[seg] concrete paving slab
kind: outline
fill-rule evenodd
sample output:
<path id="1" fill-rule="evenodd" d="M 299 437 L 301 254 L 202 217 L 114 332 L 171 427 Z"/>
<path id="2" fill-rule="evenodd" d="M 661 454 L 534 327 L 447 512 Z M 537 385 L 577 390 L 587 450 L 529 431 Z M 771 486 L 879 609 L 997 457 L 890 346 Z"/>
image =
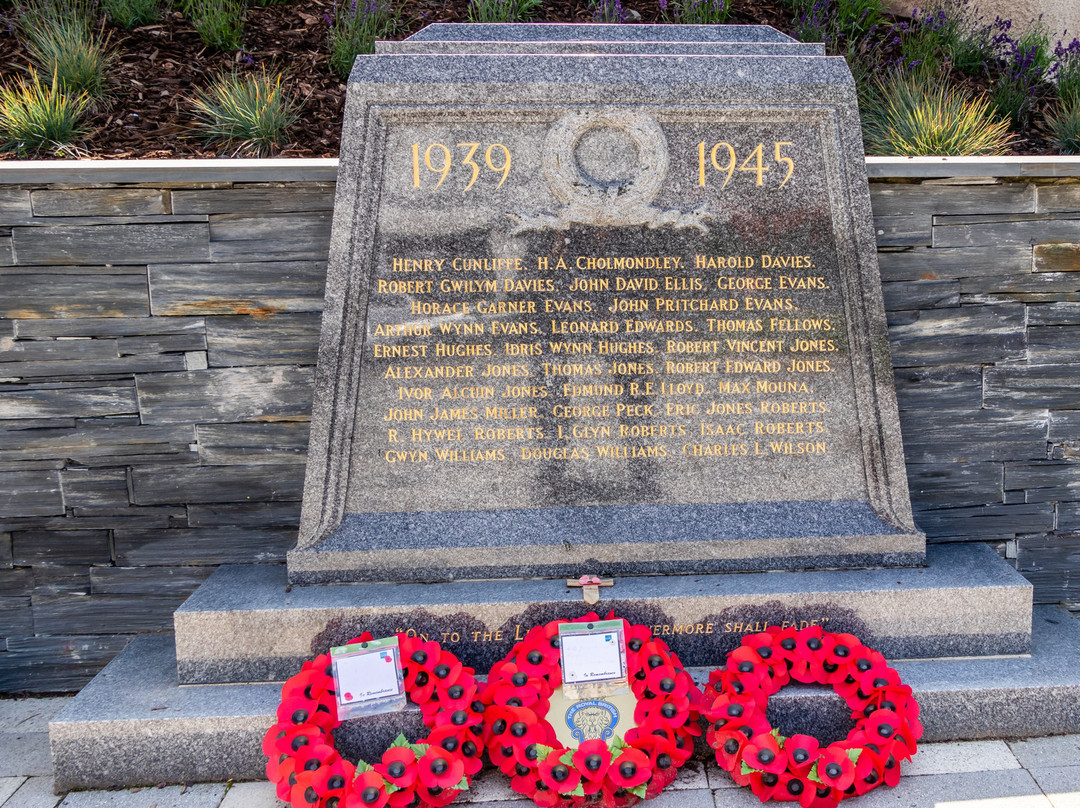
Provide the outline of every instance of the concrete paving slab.
<path id="1" fill-rule="evenodd" d="M 71 701 L 73 697 L 59 697 L 55 698 L 25 698 L 6 700 L 0 700 L 0 732 L 48 732 L 48 722 L 64 707 Z"/>
<path id="2" fill-rule="evenodd" d="M 709 789 L 692 789 L 694 790 L 671 791 L 666 790 L 657 797 L 646 804 L 651 808 L 714 808 L 714 801 L 712 793 Z"/>
<path id="3" fill-rule="evenodd" d="M 459 799 L 469 803 L 484 803 L 486 808 L 488 803 L 500 801 L 514 801 L 522 798 L 511 789 L 509 779 L 499 771 L 484 769 L 472 783 L 468 792 Z"/>
<path id="4" fill-rule="evenodd" d="M 707 790 L 709 786 L 704 761 L 690 760 L 679 769 L 678 775 L 675 781 L 668 785 L 665 791 Z"/>
<path id="5" fill-rule="evenodd" d="M 273 784 L 266 782 L 257 782 L 235 783 L 228 790 L 219 808 L 284 808 L 287 804 L 277 799 Z"/>
<path id="6" fill-rule="evenodd" d="M 1015 769 L 998 772 L 981 772 L 903 777 L 896 788 L 882 787 L 857 799 L 858 808 L 1057 808 L 1042 792 L 1027 771 Z M 761 804 L 747 787 L 736 790 L 724 789 L 714 792 L 716 805 L 725 808 L 760 808 Z"/>
<path id="7" fill-rule="evenodd" d="M 161 788 L 146 788 L 116 791 L 95 791 L 73 792 L 67 795 L 58 808 L 218 808 L 225 794 L 225 784 L 200 784 L 192 786 L 172 786 Z"/>
<path id="8" fill-rule="evenodd" d="M 1001 741 L 979 741 L 975 742 L 940 743 L 920 745 L 917 753 L 912 760 L 904 764 L 902 769 L 904 776 L 912 776 L 1015 769 L 1022 767 L 1005 742 Z"/>
<path id="9" fill-rule="evenodd" d="M 711 760 L 706 763 L 706 771 L 709 787 L 714 790 L 723 790 L 741 788 L 734 781 L 728 773 L 720 769 L 715 760 Z"/>
<path id="10" fill-rule="evenodd" d="M 0 778 L 0 807 L 28 778 L 19 776 L 13 776 L 11 777 L 4 777 Z"/>
<path id="11" fill-rule="evenodd" d="M 1076 766 L 1080 760 L 1080 735 L 1070 735 L 1046 737 L 1010 742 L 1010 749 L 1024 768 L 1042 768 L 1060 766 Z"/>
<path id="12" fill-rule="evenodd" d="M 1080 808 L 1080 759 L 1077 765 L 1071 766 L 1030 769 L 1030 774 L 1047 796 L 1054 808 Z"/>
<path id="13" fill-rule="evenodd" d="M 4 750 L 0 758 L 0 777 L 17 776 L 39 776 L 52 775 L 53 770 L 50 752 L 48 732 L 0 732 L 0 749 Z"/>
<path id="14" fill-rule="evenodd" d="M 2 804 L 2 808 L 55 808 L 62 798 L 53 793 L 53 779 L 49 777 L 31 777 L 10 797 Z"/>

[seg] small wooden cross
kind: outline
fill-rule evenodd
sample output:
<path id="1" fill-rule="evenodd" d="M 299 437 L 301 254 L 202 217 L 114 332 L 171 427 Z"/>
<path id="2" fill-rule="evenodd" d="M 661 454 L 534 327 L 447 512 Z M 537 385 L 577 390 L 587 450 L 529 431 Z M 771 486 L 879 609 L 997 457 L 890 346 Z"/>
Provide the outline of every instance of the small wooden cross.
<path id="1" fill-rule="evenodd" d="M 591 605 L 597 603 L 600 598 L 599 586 L 609 587 L 614 585 L 614 579 L 602 579 L 596 576 L 584 575 L 577 579 L 567 579 L 566 585 L 573 588 L 582 587 L 584 602 Z"/>

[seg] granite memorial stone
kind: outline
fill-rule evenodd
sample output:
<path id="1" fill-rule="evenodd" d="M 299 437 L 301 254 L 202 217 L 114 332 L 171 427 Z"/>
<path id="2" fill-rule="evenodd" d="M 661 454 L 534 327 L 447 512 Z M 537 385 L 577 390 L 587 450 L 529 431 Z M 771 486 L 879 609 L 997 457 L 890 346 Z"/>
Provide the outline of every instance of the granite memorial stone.
<path id="1" fill-rule="evenodd" d="M 853 82 L 843 60 L 821 56 L 520 54 L 375 54 L 358 59 L 350 80 L 300 541 L 288 564 L 295 583 L 641 573 L 917 564 L 925 544 L 911 519 L 892 384 Z M 520 41 L 534 28 L 496 25 Z"/>

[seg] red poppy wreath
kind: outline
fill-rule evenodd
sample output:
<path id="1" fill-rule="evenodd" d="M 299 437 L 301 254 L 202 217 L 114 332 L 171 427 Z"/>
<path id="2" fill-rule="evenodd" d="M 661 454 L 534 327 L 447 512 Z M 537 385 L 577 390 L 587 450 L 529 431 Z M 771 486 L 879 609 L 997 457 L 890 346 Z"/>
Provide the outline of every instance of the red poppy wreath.
<path id="1" fill-rule="evenodd" d="M 411 744 L 401 735 L 373 766 L 359 760 L 355 765 L 340 757 L 331 731 L 339 725 L 330 657 L 327 653 L 303 664 L 301 672 L 285 682 L 277 714 L 278 722 L 264 735 L 263 750 L 267 757 L 266 775 L 275 784 L 278 798 L 298 808 L 443 808 L 468 786 L 481 765 L 482 717 L 476 709 L 479 686 L 472 669 L 465 668 L 455 656 L 434 643 L 398 634 L 406 694 L 420 707 L 425 725 L 431 730 L 426 738 Z M 365 633 L 347 644 L 372 640 L 371 633 Z"/>
<path id="2" fill-rule="evenodd" d="M 798 802 L 802 808 L 830 808 L 843 799 L 865 793 L 884 783 L 894 787 L 900 778 L 900 762 L 913 756 L 923 729 L 918 720 L 919 707 L 910 690 L 880 653 L 868 648 L 851 634 L 823 632 L 818 625 L 801 630 L 770 627 L 764 632 L 745 636 L 741 646 L 728 654 L 725 665 L 710 674 L 701 712 L 712 724 L 705 735 L 721 768 L 731 773 L 738 785 L 748 785 L 759 799 Z M 791 681 L 827 684 L 846 700 L 856 724 L 844 741 L 823 746 L 809 735 L 782 736 L 765 718 L 769 697 Z"/>
<path id="3" fill-rule="evenodd" d="M 560 742 L 547 718 L 552 692 L 562 684 L 558 625 L 569 621 L 558 620 L 531 629 L 491 671 L 482 698 L 484 705 L 485 744 L 490 760 L 511 779 L 512 789 L 531 798 L 541 808 L 577 808 L 587 805 L 599 808 L 622 808 L 655 796 L 675 778 L 678 768 L 693 754 L 694 738 L 702 733 L 697 722 L 701 693 L 664 642 L 653 637 L 648 627 L 624 622 L 627 647 L 627 670 L 631 691 L 637 700 L 633 728 L 620 738 L 585 740 L 574 751 Z M 599 616 L 591 612 L 573 622 L 599 621 Z"/>

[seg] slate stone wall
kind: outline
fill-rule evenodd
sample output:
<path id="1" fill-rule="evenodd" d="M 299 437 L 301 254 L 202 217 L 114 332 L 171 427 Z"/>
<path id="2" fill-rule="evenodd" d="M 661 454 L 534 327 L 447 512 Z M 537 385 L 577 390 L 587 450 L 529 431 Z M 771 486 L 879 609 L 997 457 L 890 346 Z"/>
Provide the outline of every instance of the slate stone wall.
<path id="1" fill-rule="evenodd" d="M 138 632 L 171 630 L 171 613 L 219 563 L 280 563 L 296 536 L 333 192 L 333 164 L 290 170 L 295 182 L 252 182 L 251 170 L 142 171 L 40 182 L 24 173 L 0 182 L 0 692 L 75 690 Z M 1038 602 L 1080 601 L 1080 183 L 1039 180 L 913 180 L 872 183 L 882 272 L 916 521 L 932 540 L 990 541 L 1034 582 Z"/>

